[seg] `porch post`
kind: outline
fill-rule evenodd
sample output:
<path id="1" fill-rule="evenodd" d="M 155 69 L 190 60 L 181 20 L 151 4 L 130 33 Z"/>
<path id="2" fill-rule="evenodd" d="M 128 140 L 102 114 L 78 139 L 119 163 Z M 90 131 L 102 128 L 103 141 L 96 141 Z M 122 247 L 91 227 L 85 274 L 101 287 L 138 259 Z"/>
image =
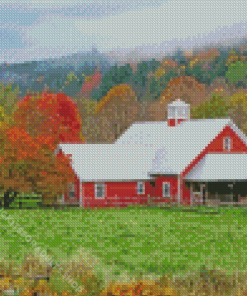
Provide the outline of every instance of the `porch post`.
<path id="1" fill-rule="evenodd" d="M 203 202 L 203 189 L 205 186 L 205 184 L 200 184 L 200 204 L 204 203 Z"/>
<path id="2" fill-rule="evenodd" d="M 205 203 L 209 202 L 208 201 L 208 182 L 206 182 L 205 186 L 206 184 L 205 195 Z"/>
<path id="3" fill-rule="evenodd" d="M 193 195 L 193 184 L 194 183 L 190 182 L 190 203 L 193 205 L 194 200 Z"/>
<path id="4" fill-rule="evenodd" d="M 62 198 L 62 200 L 61 201 L 63 205 L 65 201 L 65 195 L 63 193 Z"/>

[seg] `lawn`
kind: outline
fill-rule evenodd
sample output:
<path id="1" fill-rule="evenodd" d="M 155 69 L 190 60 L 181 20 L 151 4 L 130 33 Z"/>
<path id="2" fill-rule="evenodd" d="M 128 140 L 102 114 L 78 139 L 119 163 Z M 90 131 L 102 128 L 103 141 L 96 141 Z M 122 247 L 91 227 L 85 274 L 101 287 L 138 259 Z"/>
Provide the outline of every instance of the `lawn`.
<path id="1" fill-rule="evenodd" d="M 198 212 L 187 212 L 179 208 L 173 208 L 167 209 L 161 208 L 85 209 L 74 208 L 65 210 L 46 209 L 22 210 L 2 210 L 12 217 L 15 224 L 24 229 L 43 251 L 44 248 L 58 263 L 76 257 L 84 249 L 99 261 L 94 267 L 96 271 L 104 273 L 109 272 L 110 279 L 117 278 L 126 272 L 130 275 L 148 274 L 153 275 L 178 274 L 182 275 L 199 270 L 202 265 L 210 266 L 211 269 L 219 268 L 231 274 L 234 270 L 246 271 L 247 255 L 247 209 L 236 208 L 222 209 L 213 208 L 210 210 L 201 208 Z M 33 253 L 33 247 L 4 219 L 0 219 L 0 253 L 2 258 L 8 261 L 12 260 L 17 264 L 22 264 L 25 255 Z"/>

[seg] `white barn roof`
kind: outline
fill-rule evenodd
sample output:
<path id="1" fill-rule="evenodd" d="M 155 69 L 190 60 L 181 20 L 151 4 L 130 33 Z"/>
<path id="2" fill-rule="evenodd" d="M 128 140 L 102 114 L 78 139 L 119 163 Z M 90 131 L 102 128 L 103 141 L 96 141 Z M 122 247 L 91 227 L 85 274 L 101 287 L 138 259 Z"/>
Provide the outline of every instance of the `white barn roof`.
<path id="1" fill-rule="evenodd" d="M 221 181 L 242 180 L 247 180 L 247 154 L 244 153 L 240 154 L 230 153 L 232 154 L 207 154 L 184 178 L 185 180 L 202 181 Z"/>
<path id="2" fill-rule="evenodd" d="M 179 143 L 188 144 L 188 142 L 192 142 L 200 146 L 202 145 L 198 143 L 205 143 L 205 145 L 212 139 L 228 124 L 233 120 L 229 119 L 197 119 L 193 120 L 182 121 L 178 126 L 169 127 L 166 121 L 156 122 L 137 122 L 131 125 L 127 131 L 114 143 L 119 144 L 125 144 L 132 145 L 148 144 L 164 146 L 168 145 L 173 146 Z"/>
<path id="3" fill-rule="evenodd" d="M 179 174 L 223 129 L 227 124 L 234 125 L 230 119 L 206 119 L 198 120 L 190 120 L 181 122 L 180 125 L 172 127 L 168 126 L 166 122 L 155 122 L 135 123 L 115 142 L 118 144 L 141 145 L 151 145 L 161 148 L 156 152 L 156 156 L 152 168 L 149 173 L 152 174 Z"/>
<path id="4" fill-rule="evenodd" d="M 140 180 L 151 179 L 147 173 L 151 169 L 153 158 L 154 160 L 156 148 L 147 146 L 136 146 L 132 147 L 128 145 L 104 144 L 60 144 L 59 146 L 65 154 L 72 154 L 72 166 L 78 177 L 81 181 L 86 182 L 116 181 Z"/>
<path id="5" fill-rule="evenodd" d="M 234 124 L 231 119 L 200 119 L 198 120 L 190 120 L 181 122 L 179 126 L 169 127 L 166 122 L 147 122 L 135 123 L 113 144 L 60 144 L 58 147 L 63 149 L 64 153 L 72 155 L 72 165 L 79 179 L 86 182 L 107 181 L 141 180 L 150 179 L 150 174 L 180 174 L 185 168 L 199 153 L 203 151 L 210 142 L 228 125 L 236 132 L 243 141 L 247 144 L 247 140 L 245 136 Z"/>

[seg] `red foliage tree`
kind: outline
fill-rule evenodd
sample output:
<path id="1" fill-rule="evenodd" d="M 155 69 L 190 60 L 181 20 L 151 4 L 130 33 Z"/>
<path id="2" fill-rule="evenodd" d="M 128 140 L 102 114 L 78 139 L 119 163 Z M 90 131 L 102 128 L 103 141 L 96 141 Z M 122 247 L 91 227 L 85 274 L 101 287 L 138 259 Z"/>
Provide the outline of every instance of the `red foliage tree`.
<path id="1" fill-rule="evenodd" d="M 92 91 L 93 89 L 98 87 L 100 85 L 102 77 L 102 75 L 98 69 L 96 69 L 94 74 L 91 76 L 86 77 L 84 84 L 83 84 L 81 89 L 78 94 L 79 97 L 85 99 L 89 99 Z"/>
<path id="2" fill-rule="evenodd" d="M 57 157 L 48 149 L 44 149 L 35 138 L 33 138 L 23 129 L 15 126 L 5 130 L 1 130 L 0 134 L 1 142 L 1 147 L 3 147 L 3 152 L 0 156 L 0 187 L 4 192 L 4 206 L 8 207 L 10 203 L 19 192 L 31 193 L 33 192 L 41 195 L 44 203 L 51 203 L 57 200 L 58 197 L 66 193 L 69 184 L 75 181 L 75 174 L 71 166 L 70 159 L 63 155 Z M 9 195 L 14 192 L 14 197 Z"/>
<path id="3" fill-rule="evenodd" d="M 82 86 L 81 91 L 84 92 L 91 92 L 93 88 L 95 88 L 101 81 L 102 76 L 98 69 L 96 69 L 94 74 L 91 76 L 86 78 L 86 80 Z"/>
<path id="4" fill-rule="evenodd" d="M 26 130 L 29 135 L 36 138 L 39 143 L 53 150 L 59 142 L 83 142 L 82 133 L 82 125 L 80 116 L 75 103 L 66 95 L 62 93 L 55 94 L 43 91 L 41 94 L 35 97 L 30 95 L 25 96 L 23 100 L 18 105 L 14 113 L 14 120 L 19 128 Z"/>

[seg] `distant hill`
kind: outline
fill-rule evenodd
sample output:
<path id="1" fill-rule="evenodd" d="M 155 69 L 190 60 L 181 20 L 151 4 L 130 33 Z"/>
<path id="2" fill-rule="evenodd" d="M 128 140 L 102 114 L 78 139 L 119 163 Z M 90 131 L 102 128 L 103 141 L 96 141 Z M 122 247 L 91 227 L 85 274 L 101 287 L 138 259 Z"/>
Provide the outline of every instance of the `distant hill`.
<path id="1" fill-rule="evenodd" d="M 151 45 L 147 45 L 142 47 L 134 49 L 119 49 L 103 53 L 99 52 L 95 46 L 91 51 L 79 52 L 56 58 L 51 58 L 40 61 L 29 61 L 21 63 L 11 63 L 13 64 L 4 63 L 0 64 L 0 82 L 11 83 L 13 87 L 19 86 L 21 98 L 26 94 L 28 89 L 34 91 L 41 92 L 47 85 L 51 91 L 57 91 L 61 90 L 66 94 L 73 97 L 80 92 L 86 76 L 90 76 L 94 73 L 97 66 L 102 75 L 102 85 L 100 89 L 94 90 L 94 99 L 100 100 L 104 92 L 114 85 L 119 83 L 119 79 L 128 72 L 127 67 L 124 71 L 113 69 L 115 65 L 122 66 L 128 63 L 135 74 L 130 80 L 134 88 L 139 94 L 141 98 L 147 84 L 144 80 L 146 80 L 148 74 L 146 70 L 149 68 L 143 61 L 148 61 L 148 63 L 154 59 L 158 62 L 168 58 L 174 61 L 180 62 L 186 59 L 187 54 L 185 47 L 181 47 L 181 50 L 176 50 L 170 53 L 165 53 L 162 49 L 162 45 L 157 48 Z M 220 49 L 223 63 L 223 54 L 227 58 L 230 47 L 234 47 L 239 48 L 247 45 L 247 37 L 231 39 L 232 43 L 228 42 L 195 47 L 191 51 L 191 58 L 204 51 L 211 48 Z M 200 82 L 207 83 L 212 80 L 213 74 L 209 81 L 208 74 L 199 69 L 195 70 L 186 67 L 186 74 L 191 76 L 196 75 L 200 77 L 204 75 Z M 153 80 L 151 86 L 151 93 L 158 95 L 157 89 L 160 87 Z M 67 75 L 74 71 L 76 78 L 66 85 Z M 174 73 L 168 73 L 166 79 L 170 80 Z M 225 67 L 222 71 L 219 75 L 224 76 Z M 244 55 L 247 56 L 247 49 L 245 49 Z M 202 71 L 200 75 L 196 72 L 198 70 Z"/>
<path id="2" fill-rule="evenodd" d="M 46 84 L 50 90 L 58 90 L 63 86 L 64 86 L 63 91 L 69 96 L 73 96 L 79 92 L 84 81 L 84 77 L 93 74 L 96 67 L 97 66 L 103 75 L 108 70 L 110 66 L 116 63 L 115 59 L 110 58 L 105 55 L 100 53 L 97 49 L 93 48 L 93 50 L 89 52 L 81 52 L 57 58 L 51 58 L 40 61 L 34 61 L 19 63 L 11 63 L 13 64 L 4 63 L 0 64 L 0 81 L 6 83 L 11 83 L 15 86 L 19 86 L 21 96 L 25 95 L 28 89 L 35 91 L 41 91 Z M 78 79 L 78 81 L 73 81 L 67 86 L 63 85 L 67 78 L 67 76 L 70 72 L 74 72 Z"/>

